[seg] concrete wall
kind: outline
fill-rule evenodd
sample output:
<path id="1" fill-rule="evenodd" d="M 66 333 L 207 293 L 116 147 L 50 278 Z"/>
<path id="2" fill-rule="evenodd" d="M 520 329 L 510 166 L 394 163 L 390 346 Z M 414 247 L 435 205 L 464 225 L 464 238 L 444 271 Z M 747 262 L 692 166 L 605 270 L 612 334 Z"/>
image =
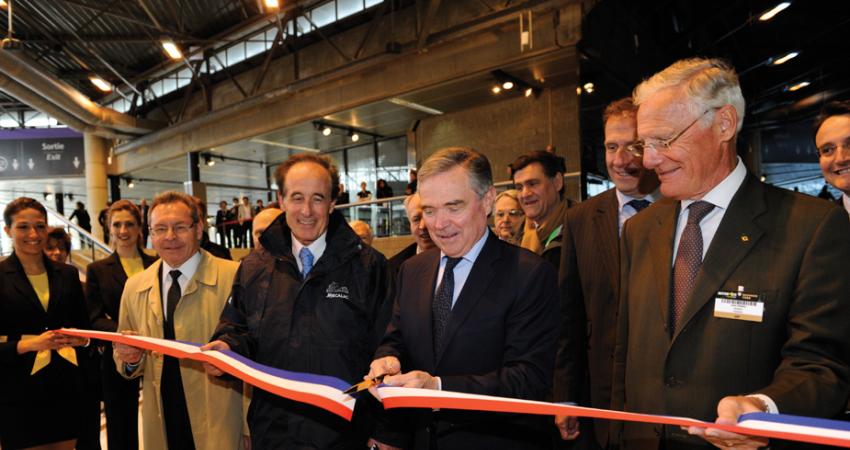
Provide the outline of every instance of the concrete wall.
<path id="1" fill-rule="evenodd" d="M 493 103 L 423 120 L 416 132 L 417 166 L 439 149 L 450 146 L 470 146 L 486 154 L 491 162 L 495 182 L 508 180 L 506 168 L 519 154 L 527 151 L 544 149 L 550 144 L 554 146 L 557 154 L 566 158 L 567 172 L 580 171 L 580 165 L 578 97 L 574 83 L 544 91 L 538 98 L 517 96 Z M 567 180 L 566 193 L 568 197 L 576 200 L 580 198 L 580 178 L 574 177 Z"/>

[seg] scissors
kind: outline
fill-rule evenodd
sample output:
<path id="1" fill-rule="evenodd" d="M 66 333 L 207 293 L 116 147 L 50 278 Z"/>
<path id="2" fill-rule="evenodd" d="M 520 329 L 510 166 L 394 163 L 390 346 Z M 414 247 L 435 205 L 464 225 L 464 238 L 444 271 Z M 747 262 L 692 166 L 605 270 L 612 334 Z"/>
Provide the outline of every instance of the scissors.
<path id="1" fill-rule="evenodd" d="M 342 392 L 345 394 L 350 394 L 360 392 L 368 389 L 381 383 L 385 375 L 386 374 L 382 374 L 370 379 L 365 380 L 359 383 L 353 385 L 344 391 Z"/>

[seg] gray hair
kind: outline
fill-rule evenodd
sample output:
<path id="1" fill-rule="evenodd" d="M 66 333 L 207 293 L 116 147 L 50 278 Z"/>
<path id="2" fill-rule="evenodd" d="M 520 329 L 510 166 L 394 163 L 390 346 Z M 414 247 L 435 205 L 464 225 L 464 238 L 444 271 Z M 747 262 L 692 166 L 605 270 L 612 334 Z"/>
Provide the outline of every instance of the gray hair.
<path id="1" fill-rule="evenodd" d="M 633 100 L 635 105 L 639 106 L 649 98 L 661 90 L 676 87 L 681 88 L 688 98 L 688 105 L 695 116 L 706 110 L 718 108 L 730 104 L 735 108 L 738 117 L 736 130 L 741 131 L 744 118 L 746 105 L 734 67 L 721 59 L 691 58 L 678 61 L 644 81 L 635 88 L 633 94 Z"/>
<path id="2" fill-rule="evenodd" d="M 515 189 L 507 189 L 507 190 L 500 192 L 496 197 L 494 202 L 498 202 L 500 198 L 505 197 L 507 197 L 519 203 L 518 193 L 520 193 Z"/>
<path id="3" fill-rule="evenodd" d="M 437 151 L 428 158 L 419 169 L 418 176 L 420 183 L 425 182 L 429 177 L 446 172 L 456 167 L 463 167 L 469 175 L 471 187 L 481 199 L 493 185 L 491 166 L 486 156 L 470 147 L 449 147 Z"/>

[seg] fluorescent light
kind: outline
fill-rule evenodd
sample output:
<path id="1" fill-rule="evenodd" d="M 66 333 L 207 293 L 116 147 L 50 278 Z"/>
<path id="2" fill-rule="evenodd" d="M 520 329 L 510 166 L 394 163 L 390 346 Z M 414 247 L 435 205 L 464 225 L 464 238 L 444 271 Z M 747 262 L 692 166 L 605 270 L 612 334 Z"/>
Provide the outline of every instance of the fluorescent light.
<path id="1" fill-rule="evenodd" d="M 264 3 L 267 8 L 272 9 L 278 9 L 279 7 L 279 1 L 277 0 L 265 0 Z"/>
<path id="2" fill-rule="evenodd" d="M 491 90 L 494 94 L 498 94 L 500 93 L 502 89 L 500 86 L 496 85 L 492 87 Z"/>
<path id="3" fill-rule="evenodd" d="M 781 2 L 771 9 L 762 14 L 759 18 L 760 21 L 767 21 L 773 18 L 779 13 L 790 6 L 791 2 Z"/>
<path id="4" fill-rule="evenodd" d="M 112 85 L 100 77 L 96 75 L 90 75 L 89 79 L 93 85 L 97 87 L 100 90 L 104 92 L 112 92 Z"/>
<path id="5" fill-rule="evenodd" d="M 810 82 L 806 81 L 805 81 L 798 83 L 787 88 L 787 91 L 793 92 L 806 87 L 810 85 Z"/>
<path id="6" fill-rule="evenodd" d="M 508 90 L 512 89 L 514 87 L 514 83 L 511 81 L 505 81 L 504 83 L 503 81 L 502 87 L 503 89 Z"/>
<path id="7" fill-rule="evenodd" d="M 351 138 L 352 142 L 358 142 L 360 138 L 359 134 L 355 133 L 352 133 Z"/>
<path id="8" fill-rule="evenodd" d="M 319 149 L 301 146 L 297 145 L 259 139 L 250 139 L 250 142 L 264 144 L 279 147 L 301 151 L 309 152 L 314 153 L 319 153 L 322 151 Z"/>
<path id="9" fill-rule="evenodd" d="M 780 65 L 798 56 L 800 52 L 792 51 L 778 58 L 777 58 L 770 63 L 773 65 Z"/>
<path id="10" fill-rule="evenodd" d="M 399 98 L 391 98 L 387 101 L 396 105 L 405 107 L 423 112 L 434 115 L 441 115 L 445 113 L 439 110 L 416 103 Z"/>
<path id="11" fill-rule="evenodd" d="M 179 48 L 173 41 L 169 40 L 162 40 L 162 46 L 165 51 L 171 59 L 180 59 L 184 56 Z"/>

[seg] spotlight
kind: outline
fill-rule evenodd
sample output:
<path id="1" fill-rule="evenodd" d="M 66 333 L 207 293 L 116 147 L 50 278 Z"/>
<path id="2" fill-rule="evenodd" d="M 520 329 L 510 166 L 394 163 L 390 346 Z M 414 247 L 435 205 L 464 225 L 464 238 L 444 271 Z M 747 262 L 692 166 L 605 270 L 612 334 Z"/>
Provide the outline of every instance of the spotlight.
<path id="1" fill-rule="evenodd" d="M 798 56 L 800 52 L 794 51 L 793 51 L 786 54 L 775 59 L 771 59 L 770 64 L 774 65 L 774 66 L 783 64 L 784 63 Z"/>
<path id="2" fill-rule="evenodd" d="M 132 178 L 127 178 L 126 181 L 127 181 L 127 185 L 129 189 L 133 189 L 135 186 L 135 184 Z"/>
<path id="3" fill-rule="evenodd" d="M 52 201 L 54 197 L 52 193 L 46 192 L 44 192 L 43 195 L 44 200 L 50 202 L 48 201 Z"/>
<path id="4" fill-rule="evenodd" d="M 264 3 L 266 7 L 266 8 L 273 9 L 279 9 L 279 1 L 277 0 L 265 0 Z"/>
<path id="5" fill-rule="evenodd" d="M 204 156 L 205 164 L 210 167 L 214 166 L 216 163 L 212 156 L 208 154 L 205 154 Z"/>
<path id="6" fill-rule="evenodd" d="M 324 136 L 328 136 L 331 135 L 332 131 L 332 130 L 330 127 L 326 126 L 324 126 L 321 131 Z"/>
<path id="7" fill-rule="evenodd" d="M 89 79 L 92 84 L 100 90 L 104 92 L 111 92 L 113 88 L 111 84 L 106 81 L 102 78 L 96 75 L 90 75 Z"/>
<path id="8" fill-rule="evenodd" d="M 525 89 L 524 93 L 525 97 L 531 97 L 533 93 L 533 88 L 529 87 Z"/>
<path id="9" fill-rule="evenodd" d="M 806 87 L 810 85 L 810 82 L 806 81 L 804 81 L 793 85 L 786 88 L 786 91 L 793 92 Z"/>
<path id="10" fill-rule="evenodd" d="M 509 90 L 513 88 L 514 87 L 514 83 L 511 81 L 509 80 L 502 83 L 502 88 L 506 90 Z"/>
<path id="11" fill-rule="evenodd" d="M 781 2 L 771 9 L 762 14 L 759 18 L 760 21 L 767 21 L 771 19 L 779 13 L 790 6 L 791 2 Z"/>
<path id="12" fill-rule="evenodd" d="M 590 94 L 593 93 L 595 87 L 593 83 L 592 82 L 588 82 L 583 85 L 583 87 L 586 93 Z"/>
<path id="13" fill-rule="evenodd" d="M 351 134 L 351 138 L 352 142 L 358 142 L 360 138 L 359 134 L 355 132 Z"/>
<path id="14" fill-rule="evenodd" d="M 6 1 L 4 0 L 0 0 L 0 8 L 7 8 L 8 5 Z"/>
<path id="15" fill-rule="evenodd" d="M 492 87 L 491 90 L 494 94 L 499 94 L 502 90 L 502 88 L 500 86 L 496 85 Z"/>
<path id="16" fill-rule="evenodd" d="M 165 51 L 171 59 L 177 60 L 178 59 L 182 59 L 183 55 L 182 52 L 176 44 L 172 40 L 168 39 L 164 39 L 162 42 L 162 46 Z"/>
<path id="17" fill-rule="evenodd" d="M 582 92 L 582 88 L 580 87 L 576 87 L 576 93 L 577 95 L 581 95 Z"/>

